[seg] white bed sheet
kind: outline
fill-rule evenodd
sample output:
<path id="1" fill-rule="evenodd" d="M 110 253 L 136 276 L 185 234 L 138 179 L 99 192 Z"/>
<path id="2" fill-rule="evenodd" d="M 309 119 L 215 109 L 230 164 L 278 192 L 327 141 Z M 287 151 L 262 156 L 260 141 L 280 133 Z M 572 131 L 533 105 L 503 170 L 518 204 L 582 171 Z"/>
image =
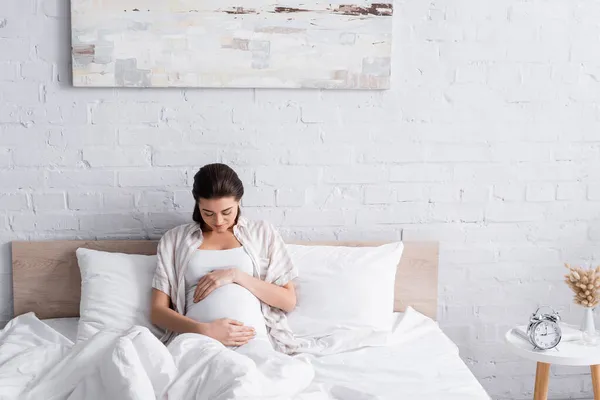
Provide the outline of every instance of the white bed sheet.
<path id="1" fill-rule="evenodd" d="M 55 318 L 51 319 L 43 319 L 42 321 L 49 326 L 72 342 L 76 342 L 77 333 L 79 318 Z"/>
<path id="2" fill-rule="evenodd" d="M 435 322 L 410 308 L 405 315 L 398 319 L 392 340 L 384 346 L 365 347 L 360 349 L 322 356 L 307 354 L 299 355 L 311 363 L 315 371 L 315 377 L 311 385 L 293 400 L 324 399 L 322 393 L 328 393 L 327 399 L 336 400 L 399 400 L 403 399 L 420 400 L 486 400 L 490 398 L 459 356 L 458 348 L 439 328 Z M 78 318 L 62 318 L 43 321 L 70 341 L 75 341 Z"/>
<path id="3" fill-rule="evenodd" d="M 491 399 L 460 357 L 457 346 L 442 332 L 435 322 L 413 311 L 415 326 L 403 328 L 405 339 L 399 343 L 382 347 L 372 347 L 315 358 L 312 363 L 316 373 L 314 383 L 354 389 L 358 392 L 369 393 L 372 397 L 355 397 L 360 400 L 374 399 L 381 400 L 474 400 Z M 339 399 L 355 399 L 343 393 L 338 393 Z"/>

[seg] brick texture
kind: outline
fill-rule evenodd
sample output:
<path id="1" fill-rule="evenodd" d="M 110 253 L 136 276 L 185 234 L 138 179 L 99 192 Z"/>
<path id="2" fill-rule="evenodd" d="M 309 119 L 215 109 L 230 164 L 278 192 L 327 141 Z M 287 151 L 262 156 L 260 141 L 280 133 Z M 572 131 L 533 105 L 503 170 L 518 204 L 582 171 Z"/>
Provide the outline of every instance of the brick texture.
<path id="1" fill-rule="evenodd" d="M 582 316 L 561 282 L 563 262 L 587 262 L 600 259 L 600 117 L 600 52 L 598 46 L 600 11 L 597 1 L 531 0 L 460 0 L 403 2 L 396 8 L 392 89 L 387 91 L 142 89 L 89 89 L 69 87 L 68 0 L 1 0 L 0 19 L 0 248 L 14 239 L 158 237 L 167 229 L 190 219 L 193 204 L 190 187 L 198 167 L 209 162 L 227 162 L 236 169 L 247 187 L 243 213 L 251 218 L 265 218 L 280 226 L 285 238 L 311 240 L 428 240 L 440 242 L 439 323 L 460 347 L 460 354 L 494 399 L 530 399 L 535 366 L 509 354 L 501 339 L 512 324 L 524 323 L 537 304 L 547 302 L 561 309 L 566 322 L 577 323 Z M 562 398 L 592 398 L 588 371 L 563 368 L 554 370 L 551 392 Z M 0 326 L 12 317 L 9 252 L 2 249 L 0 263 Z"/>

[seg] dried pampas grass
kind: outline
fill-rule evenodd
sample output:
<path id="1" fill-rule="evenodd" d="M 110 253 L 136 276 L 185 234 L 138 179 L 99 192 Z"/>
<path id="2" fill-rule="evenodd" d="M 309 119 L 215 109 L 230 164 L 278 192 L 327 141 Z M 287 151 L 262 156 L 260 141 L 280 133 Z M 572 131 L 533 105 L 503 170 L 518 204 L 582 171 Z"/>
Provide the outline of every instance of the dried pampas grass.
<path id="1" fill-rule="evenodd" d="M 585 307 L 594 308 L 600 301 L 600 265 L 596 268 L 587 268 L 575 267 L 565 264 L 566 268 L 568 268 L 569 272 L 565 277 L 565 281 L 569 287 L 574 291 L 574 303 Z"/>

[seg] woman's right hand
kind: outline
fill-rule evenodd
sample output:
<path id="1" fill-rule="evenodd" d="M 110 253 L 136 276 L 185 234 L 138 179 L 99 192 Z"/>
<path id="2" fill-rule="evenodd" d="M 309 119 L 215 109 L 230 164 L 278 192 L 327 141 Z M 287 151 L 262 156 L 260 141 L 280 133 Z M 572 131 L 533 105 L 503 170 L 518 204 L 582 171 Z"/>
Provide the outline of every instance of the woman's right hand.
<path id="1" fill-rule="evenodd" d="M 256 336 L 254 328 L 248 326 L 244 326 L 243 323 L 232 319 L 223 318 L 207 323 L 202 333 L 205 335 L 217 340 L 227 346 L 241 346 L 247 343 Z"/>

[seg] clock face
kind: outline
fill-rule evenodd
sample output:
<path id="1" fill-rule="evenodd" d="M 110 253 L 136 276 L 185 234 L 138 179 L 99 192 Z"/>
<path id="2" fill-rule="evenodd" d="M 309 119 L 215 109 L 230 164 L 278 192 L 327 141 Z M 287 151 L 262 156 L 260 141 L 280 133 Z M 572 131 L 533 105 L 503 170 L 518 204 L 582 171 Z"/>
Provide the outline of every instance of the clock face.
<path id="1" fill-rule="evenodd" d="M 541 321 L 535 326 L 531 336 L 533 342 L 538 348 L 546 350 L 554 347 L 560 342 L 561 336 L 561 332 L 560 327 L 556 323 L 548 321 Z"/>

